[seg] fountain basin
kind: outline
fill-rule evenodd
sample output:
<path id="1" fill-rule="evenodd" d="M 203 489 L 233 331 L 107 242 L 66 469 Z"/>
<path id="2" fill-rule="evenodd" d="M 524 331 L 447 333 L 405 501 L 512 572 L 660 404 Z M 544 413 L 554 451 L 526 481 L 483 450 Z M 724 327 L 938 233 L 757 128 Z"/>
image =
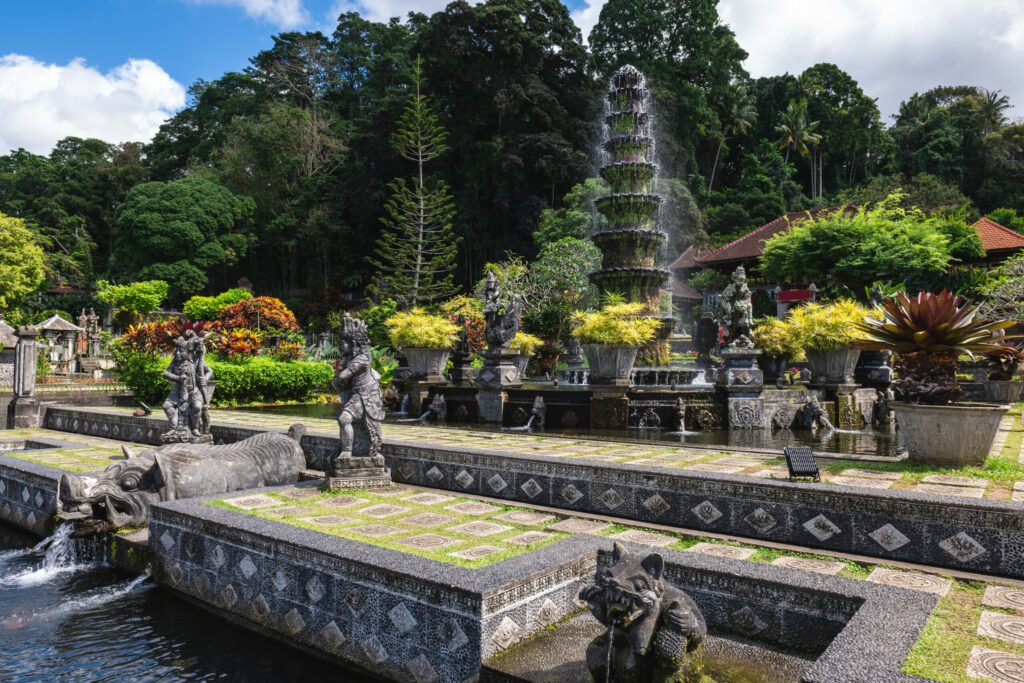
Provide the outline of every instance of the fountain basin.
<path id="1" fill-rule="evenodd" d="M 615 292 L 625 297 L 627 301 L 644 302 L 653 305 L 659 300 L 660 293 L 668 277 L 668 270 L 659 268 L 622 268 L 605 269 L 595 272 L 590 275 L 591 282 L 602 292 Z"/>
<path id="2" fill-rule="evenodd" d="M 603 269 L 634 268 L 657 269 L 660 254 L 667 240 L 667 236 L 662 232 L 654 230 L 619 229 L 599 232 L 592 235 L 592 242 L 604 253 Z"/>
<path id="3" fill-rule="evenodd" d="M 596 210 L 604 216 L 611 229 L 633 228 L 655 230 L 656 216 L 661 203 L 660 197 L 656 195 L 637 193 L 621 193 L 598 198 L 594 203 Z"/>
<path id="4" fill-rule="evenodd" d="M 618 135 L 611 138 L 604 143 L 604 150 L 614 159 L 619 162 L 646 162 L 652 147 L 651 137 L 635 135 Z"/>

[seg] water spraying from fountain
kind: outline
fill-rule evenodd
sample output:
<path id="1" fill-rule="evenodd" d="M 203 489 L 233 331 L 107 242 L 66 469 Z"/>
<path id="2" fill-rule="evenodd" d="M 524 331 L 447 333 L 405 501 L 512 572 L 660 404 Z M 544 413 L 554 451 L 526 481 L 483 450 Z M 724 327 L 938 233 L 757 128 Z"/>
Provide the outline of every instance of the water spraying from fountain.
<path id="1" fill-rule="evenodd" d="M 89 540 L 77 540 L 73 538 L 74 526 L 66 523 L 58 526 L 53 535 L 41 542 L 26 555 L 46 549 L 42 562 L 37 566 L 5 575 L 0 575 L 0 588 L 22 588 L 46 583 L 60 576 L 88 569 L 105 561 L 103 544 Z"/>

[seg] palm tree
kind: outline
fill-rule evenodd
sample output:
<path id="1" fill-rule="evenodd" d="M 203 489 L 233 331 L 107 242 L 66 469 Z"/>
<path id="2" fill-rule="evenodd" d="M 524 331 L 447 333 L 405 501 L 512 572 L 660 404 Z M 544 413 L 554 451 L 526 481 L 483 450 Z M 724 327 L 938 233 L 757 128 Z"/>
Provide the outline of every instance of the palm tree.
<path id="1" fill-rule="evenodd" d="M 1005 112 L 1011 107 L 1009 97 L 998 91 L 982 90 L 979 94 L 977 110 L 982 122 L 983 133 L 986 137 L 990 134 L 1004 127 L 1006 123 Z"/>
<path id="2" fill-rule="evenodd" d="M 809 155 L 813 146 L 820 144 L 822 136 L 815 132 L 820 124 L 819 121 L 807 122 L 807 100 L 792 100 L 781 117 L 780 123 L 775 130 L 778 136 L 775 143 L 780 151 L 785 150 L 785 164 L 789 161 L 791 151 L 797 151 L 800 155 L 805 157 Z"/>
<path id="3" fill-rule="evenodd" d="M 722 135 L 720 139 L 709 181 L 708 190 L 712 189 L 721 155 L 722 149 L 727 138 L 738 134 L 742 135 L 747 133 L 757 120 L 757 113 L 755 100 L 744 85 L 733 83 L 728 87 L 723 104 L 724 108 L 720 115 L 723 123 Z"/>

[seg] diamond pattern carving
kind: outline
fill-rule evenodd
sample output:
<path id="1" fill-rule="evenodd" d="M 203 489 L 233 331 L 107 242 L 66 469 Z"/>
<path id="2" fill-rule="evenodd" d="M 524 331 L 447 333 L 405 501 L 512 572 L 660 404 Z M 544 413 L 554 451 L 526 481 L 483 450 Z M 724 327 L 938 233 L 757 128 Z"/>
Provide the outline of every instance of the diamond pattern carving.
<path id="1" fill-rule="evenodd" d="M 439 680 L 436 672 L 425 655 L 421 653 L 416 657 L 408 661 L 408 668 L 413 677 L 415 683 L 435 683 Z"/>
<path id="2" fill-rule="evenodd" d="M 444 472 L 436 466 L 432 466 L 426 473 L 426 477 L 431 481 L 435 483 L 439 481 L 445 477 Z"/>
<path id="3" fill-rule="evenodd" d="M 418 623 L 404 603 L 400 603 L 393 608 L 388 613 L 389 618 L 399 633 L 404 635 L 415 627 Z"/>
<path id="4" fill-rule="evenodd" d="M 296 635 L 304 629 L 306 624 L 301 615 L 296 608 L 292 608 L 284 617 L 284 624 L 288 632 L 292 635 Z"/>
<path id="5" fill-rule="evenodd" d="M 695 516 L 701 521 L 706 524 L 710 524 L 722 517 L 723 513 L 712 503 L 708 500 L 706 500 L 691 509 Z"/>
<path id="6" fill-rule="evenodd" d="M 455 482 L 465 489 L 470 487 L 475 482 L 474 478 L 466 469 L 462 469 L 455 477 Z"/>
<path id="7" fill-rule="evenodd" d="M 284 570 L 279 568 L 275 572 L 272 580 L 272 584 L 276 591 L 281 592 L 288 586 L 289 580 Z"/>
<path id="8" fill-rule="evenodd" d="M 541 485 L 537 483 L 535 479 L 531 478 L 520 487 L 525 494 L 531 499 L 535 498 L 539 494 L 544 490 Z"/>
<path id="9" fill-rule="evenodd" d="M 252 578 L 252 576 L 257 572 L 257 567 L 251 558 L 247 555 L 239 564 L 239 568 L 243 575 L 247 580 Z"/>
<path id="10" fill-rule="evenodd" d="M 469 641 L 464 631 L 456 620 L 452 619 L 447 619 L 439 625 L 438 630 L 439 639 L 447 650 L 452 652 L 456 651 L 468 643 Z"/>
<path id="11" fill-rule="evenodd" d="M 984 554 L 986 550 L 979 542 L 965 532 L 961 532 L 940 542 L 939 547 L 951 556 L 962 562 L 967 562 L 976 558 Z"/>
<path id="12" fill-rule="evenodd" d="M 170 535 L 168 531 L 164 531 L 160 538 L 161 543 L 168 552 L 175 544 L 174 538 Z"/>
<path id="13" fill-rule="evenodd" d="M 564 499 L 570 504 L 574 504 L 585 495 L 576 487 L 572 484 L 568 484 L 562 489 L 561 494 Z"/>
<path id="14" fill-rule="evenodd" d="M 226 559 L 222 546 L 217 545 L 211 555 L 211 561 L 215 569 L 219 570 L 225 563 Z"/>
<path id="15" fill-rule="evenodd" d="M 820 541 L 825 541 L 841 532 L 841 529 L 824 515 L 820 514 L 802 524 L 805 530 Z"/>
<path id="16" fill-rule="evenodd" d="M 360 643 L 362 650 L 371 661 L 376 664 L 380 664 L 388 659 L 389 654 L 380 642 L 374 635 Z"/>
<path id="17" fill-rule="evenodd" d="M 312 603 L 317 603 L 323 598 L 326 593 L 326 588 L 318 576 L 313 576 L 306 584 L 305 590 L 307 595 Z"/>
<path id="18" fill-rule="evenodd" d="M 763 534 L 768 532 L 777 525 L 777 520 L 767 511 L 759 507 L 749 514 L 744 518 L 747 523 L 758 532 Z"/>
<path id="19" fill-rule="evenodd" d="M 338 626 L 335 621 L 331 620 L 320 632 L 320 639 L 330 650 L 336 653 L 347 640 L 343 633 Z"/>
<path id="20" fill-rule="evenodd" d="M 515 642 L 518 635 L 522 630 L 518 623 L 506 616 L 499 625 L 492 637 L 491 640 L 502 649 L 506 649 Z"/>
<path id="21" fill-rule="evenodd" d="M 642 502 L 643 507 L 647 509 L 651 514 L 657 517 L 667 513 L 671 510 L 671 506 L 659 494 L 655 494 Z"/>
<path id="22" fill-rule="evenodd" d="M 232 585 L 228 583 L 222 590 L 220 595 L 222 603 L 226 608 L 232 607 L 237 601 L 238 597 L 236 592 Z"/>
<path id="23" fill-rule="evenodd" d="M 869 536 L 884 549 L 887 551 L 892 552 L 904 546 L 911 540 L 891 524 L 887 524 L 870 533 Z"/>
<path id="24" fill-rule="evenodd" d="M 608 509 L 613 510 L 621 506 L 626 501 L 618 492 L 613 489 L 609 489 L 601 495 L 599 499 Z"/>
<path id="25" fill-rule="evenodd" d="M 487 481 L 488 486 L 496 493 L 498 493 L 505 489 L 508 485 L 504 478 L 503 478 L 498 474 L 493 474 Z"/>

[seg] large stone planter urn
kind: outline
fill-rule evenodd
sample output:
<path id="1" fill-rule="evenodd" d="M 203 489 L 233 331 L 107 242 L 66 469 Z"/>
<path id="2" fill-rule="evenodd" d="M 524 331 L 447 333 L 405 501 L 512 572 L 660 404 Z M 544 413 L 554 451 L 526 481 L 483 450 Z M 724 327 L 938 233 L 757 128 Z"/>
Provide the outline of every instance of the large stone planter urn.
<path id="1" fill-rule="evenodd" d="M 412 378 L 422 381 L 431 382 L 444 382 L 443 373 L 451 352 L 450 348 L 439 349 L 435 348 L 411 348 L 405 347 L 402 351 L 408 362 Z"/>
<path id="2" fill-rule="evenodd" d="M 889 405 L 895 414 L 903 445 L 907 448 L 909 460 L 942 467 L 959 468 L 984 464 L 998 430 L 1001 419 L 1008 409 L 1006 405 L 978 404 L 968 404 L 939 406 L 921 405 L 894 401 Z"/>
<path id="3" fill-rule="evenodd" d="M 583 347 L 588 361 L 589 369 L 589 381 L 591 385 L 629 386 L 631 382 L 631 373 L 635 363 L 639 348 L 633 346 L 588 344 Z"/>
<path id="4" fill-rule="evenodd" d="M 1024 381 L 1018 380 L 1007 381 L 995 380 L 987 380 L 983 382 L 984 400 L 990 402 L 1003 404 L 1014 403 L 1020 400 L 1021 393 L 1024 388 Z"/>
<path id="5" fill-rule="evenodd" d="M 812 373 L 812 384 L 853 384 L 855 370 L 862 350 L 851 348 L 845 348 L 836 350 L 806 350 L 807 363 Z"/>

